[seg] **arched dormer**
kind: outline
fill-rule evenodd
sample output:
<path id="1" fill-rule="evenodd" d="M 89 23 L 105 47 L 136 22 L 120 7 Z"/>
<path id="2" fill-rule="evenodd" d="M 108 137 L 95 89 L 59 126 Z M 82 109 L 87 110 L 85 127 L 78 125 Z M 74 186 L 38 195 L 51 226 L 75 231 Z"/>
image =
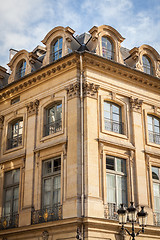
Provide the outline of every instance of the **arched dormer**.
<path id="1" fill-rule="evenodd" d="M 99 55 L 110 60 L 113 60 L 120 63 L 123 63 L 123 59 L 120 51 L 121 43 L 122 41 L 123 43 L 124 39 L 117 30 L 107 25 L 103 25 L 99 27 L 94 26 L 89 32 L 91 34 L 92 38 L 92 43 L 95 48 L 95 50 L 94 51 Z"/>
<path id="2" fill-rule="evenodd" d="M 72 42 L 75 41 L 73 37 L 73 35 L 75 31 L 69 27 L 64 28 L 64 27 L 59 26 L 52 29 L 45 37 L 42 41 L 42 43 L 46 45 L 46 49 L 47 51 L 45 57 L 43 61 L 43 66 L 55 61 L 64 56 L 73 50 L 74 50 L 72 47 Z"/>
<path id="3" fill-rule="evenodd" d="M 16 53 L 8 64 L 11 70 L 11 74 L 8 80 L 8 83 L 10 83 L 12 82 L 20 79 L 31 72 L 36 61 L 38 61 L 37 58 L 38 56 L 32 52 L 30 53 L 25 50 L 21 50 Z"/>
<path id="4" fill-rule="evenodd" d="M 136 47 L 130 50 L 130 56 L 127 60 L 126 62 L 127 62 L 133 67 L 148 74 L 160 77 L 160 56 L 156 50 L 152 47 L 144 44 L 138 48 Z"/>

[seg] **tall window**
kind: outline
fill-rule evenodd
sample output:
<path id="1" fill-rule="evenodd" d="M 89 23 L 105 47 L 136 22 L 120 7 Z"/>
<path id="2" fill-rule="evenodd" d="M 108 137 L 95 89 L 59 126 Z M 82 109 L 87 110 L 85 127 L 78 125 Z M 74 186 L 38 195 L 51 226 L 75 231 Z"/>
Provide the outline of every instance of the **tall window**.
<path id="1" fill-rule="evenodd" d="M 151 60 L 145 55 L 142 56 L 143 68 L 144 72 L 148 74 L 153 74 L 153 70 L 151 62 Z"/>
<path id="2" fill-rule="evenodd" d="M 62 104 L 60 101 L 59 103 L 55 103 L 52 107 L 46 109 L 46 119 L 45 132 L 45 136 L 55 133 L 59 131 L 61 131 L 62 127 Z"/>
<path id="3" fill-rule="evenodd" d="M 160 119 L 156 118 L 155 116 L 149 115 L 147 116 L 148 124 L 148 128 L 149 142 L 156 143 L 156 144 L 160 144 Z"/>
<path id="4" fill-rule="evenodd" d="M 111 102 L 109 102 L 105 101 L 104 104 L 104 120 L 105 130 L 106 130 L 122 134 L 123 132 L 123 125 L 121 121 L 121 107 Z"/>
<path id="5" fill-rule="evenodd" d="M 42 180 L 43 182 L 42 187 L 43 185 L 42 194 L 42 208 L 45 209 L 51 209 L 55 208 L 59 203 L 60 205 L 61 197 L 61 158 L 59 157 L 51 159 L 50 159 L 43 162 L 43 169 Z"/>
<path id="6" fill-rule="evenodd" d="M 18 212 L 19 191 L 19 185 L 20 173 L 20 169 L 16 169 L 5 173 L 4 178 L 4 196 L 3 213 L 3 217 L 5 220 L 4 228 L 17 226 L 18 222 L 17 216 Z"/>
<path id="7" fill-rule="evenodd" d="M 63 38 L 58 38 L 58 39 L 52 46 L 51 57 L 51 61 L 55 61 L 62 57 L 62 50 Z"/>
<path id="8" fill-rule="evenodd" d="M 110 60 L 113 60 L 114 58 L 113 44 L 111 40 L 107 37 L 102 37 L 102 56 Z"/>
<path id="9" fill-rule="evenodd" d="M 117 208 L 122 202 L 126 207 L 127 205 L 127 186 L 126 161 L 123 159 L 118 158 L 110 156 L 107 156 L 106 159 L 106 178 L 107 194 L 108 212 L 108 216 L 109 218 L 113 218 L 116 216 L 115 213 L 117 209 Z"/>
<path id="10" fill-rule="evenodd" d="M 154 217 L 155 224 L 160 225 L 160 168 L 156 167 L 152 167 L 152 172 L 153 188 L 154 204 L 154 205 L 155 219 Z"/>
<path id="11" fill-rule="evenodd" d="M 22 141 L 23 125 L 23 119 L 18 119 L 17 121 L 12 123 L 12 124 L 9 125 L 8 132 L 8 149 L 14 148 L 22 145 Z"/>
<path id="12" fill-rule="evenodd" d="M 25 74 L 26 66 L 26 61 L 24 60 L 22 60 L 18 66 L 17 69 L 16 75 L 16 79 L 22 78 Z"/>

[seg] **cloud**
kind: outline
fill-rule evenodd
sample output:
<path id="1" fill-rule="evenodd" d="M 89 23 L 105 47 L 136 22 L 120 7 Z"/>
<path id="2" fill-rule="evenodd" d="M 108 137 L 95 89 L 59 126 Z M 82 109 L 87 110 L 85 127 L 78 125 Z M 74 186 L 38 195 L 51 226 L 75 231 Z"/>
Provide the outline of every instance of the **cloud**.
<path id="1" fill-rule="evenodd" d="M 80 0 L 58 0 L 60 1 L 52 0 L 26 0 L 25 2 L 18 0 L 6 0 L 1 4 L 0 13 L 0 53 L 1 51 L 0 60 L 0 65 L 6 66 L 8 62 L 9 49 L 14 48 L 18 50 L 25 49 L 31 52 L 37 45 L 42 44 L 41 41 L 50 30 L 56 26 L 60 25 L 65 27 L 69 26 L 75 30 L 77 35 L 89 30 L 94 25 L 98 26 L 103 24 L 110 25 L 120 32 L 121 35 L 127 39 L 123 42 L 123 47 L 132 48 L 135 46 L 139 46 L 145 43 L 150 45 L 160 52 L 160 46 L 159 42 L 160 36 L 159 28 L 160 30 L 160 19 L 159 15 L 160 7 L 160 2 L 156 0 L 141 1 L 137 0 Z"/>

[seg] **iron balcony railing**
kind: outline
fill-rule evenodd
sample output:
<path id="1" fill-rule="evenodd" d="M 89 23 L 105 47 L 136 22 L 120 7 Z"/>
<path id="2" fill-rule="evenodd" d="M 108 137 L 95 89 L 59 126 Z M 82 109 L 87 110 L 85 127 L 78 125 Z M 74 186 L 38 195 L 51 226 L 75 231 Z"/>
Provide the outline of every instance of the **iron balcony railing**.
<path id="1" fill-rule="evenodd" d="M 117 220 L 118 222 L 118 216 L 117 212 L 118 208 L 117 204 L 113 203 L 107 203 L 107 205 L 105 205 L 105 217 L 110 220 Z"/>
<path id="2" fill-rule="evenodd" d="M 156 144 L 160 144 L 160 133 L 157 133 L 152 131 L 148 131 L 149 137 L 149 142 L 156 143 Z"/>
<path id="3" fill-rule="evenodd" d="M 54 133 L 58 132 L 62 130 L 62 119 L 59 119 L 55 121 L 47 124 L 45 126 L 45 136 L 47 136 Z"/>
<path id="4" fill-rule="evenodd" d="M 8 149 L 11 149 L 22 145 L 22 134 L 18 135 L 14 137 L 8 139 Z"/>
<path id="5" fill-rule="evenodd" d="M 8 229 L 10 228 L 14 228 L 18 227 L 19 223 L 19 214 L 15 213 L 13 214 L 5 216 L 2 216 L 0 219 L 0 230 Z"/>
<path id="6" fill-rule="evenodd" d="M 48 208 L 37 210 L 33 210 L 32 212 L 31 219 L 31 223 L 34 224 L 42 223 L 52 221 L 58 220 L 62 219 L 62 205 L 58 204 L 55 204 L 52 208 Z"/>
<path id="7" fill-rule="evenodd" d="M 153 215 L 153 219 L 154 225 L 159 226 L 160 226 L 160 212 L 154 212 Z"/>
<path id="8" fill-rule="evenodd" d="M 111 131 L 116 133 L 123 134 L 124 133 L 123 128 L 123 123 L 121 122 L 113 121 L 112 119 L 104 118 L 105 130 Z"/>

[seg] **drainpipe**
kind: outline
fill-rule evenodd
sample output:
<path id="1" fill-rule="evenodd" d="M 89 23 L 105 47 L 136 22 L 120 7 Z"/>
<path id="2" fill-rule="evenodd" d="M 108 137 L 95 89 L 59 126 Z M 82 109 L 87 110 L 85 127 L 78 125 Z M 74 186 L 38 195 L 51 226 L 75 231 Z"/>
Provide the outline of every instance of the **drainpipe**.
<path id="1" fill-rule="evenodd" d="M 85 214 L 85 210 L 84 187 L 84 109 L 83 92 L 83 69 L 82 54 L 80 54 L 80 113 L 81 119 L 80 117 L 81 125 L 81 159 L 82 167 L 81 172 L 82 180 L 81 185 L 82 183 L 81 190 L 81 217 L 84 218 Z M 84 226 L 82 222 L 82 230 L 81 228 L 82 239 L 84 239 Z"/>

